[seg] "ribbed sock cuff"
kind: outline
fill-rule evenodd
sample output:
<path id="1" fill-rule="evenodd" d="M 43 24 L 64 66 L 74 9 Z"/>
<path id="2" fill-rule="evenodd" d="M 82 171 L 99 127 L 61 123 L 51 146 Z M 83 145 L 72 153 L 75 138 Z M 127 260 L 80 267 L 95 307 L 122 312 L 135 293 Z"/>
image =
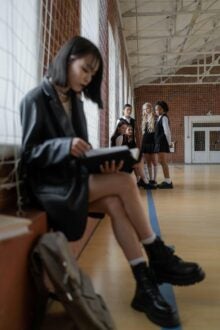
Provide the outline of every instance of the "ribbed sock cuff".
<path id="1" fill-rule="evenodd" d="M 141 241 L 143 245 L 148 245 L 154 242 L 156 238 L 156 234 L 154 232 L 153 235 Z"/>
<path id="2" fill-rule="evenodd" d="M 128 261 L 131 267 L 132 265 L 132 267 L 136 266 L 141 263 L 146 263 L 145 259 L 143 258 L 145 257 L 139 257 Z"/>

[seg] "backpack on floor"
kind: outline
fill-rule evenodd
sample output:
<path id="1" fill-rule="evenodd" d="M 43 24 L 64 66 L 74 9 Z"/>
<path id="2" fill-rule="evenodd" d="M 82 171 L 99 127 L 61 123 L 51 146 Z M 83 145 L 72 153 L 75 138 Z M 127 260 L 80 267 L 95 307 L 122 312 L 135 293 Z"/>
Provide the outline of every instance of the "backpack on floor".
<path id="1" fill-rule="evenodd" d="M 46 294 L 46 290 L 43 283 L 42 276 L 43 269 L 45 270 L 55 289 L 55 294 L 57 298 L 63 305 L 69 317 L 72 321 L 74 326 L 79 330 L 116 330 L 113 320 L 109 311 L 101 296 L 95 293 L 93 286 L 89 277 L 81 270 L 79 268 L 76 261 L 72 255 L 65 237 L 60 231 L 55 233 L 48 233 L 43 235 L 34 249 L 31 260 L 32 265 L 31 269 L 36 283 L 41 294 L 41 298 L 45 298 Z M 39 309 L 40 304 L 38 304 Z"/>

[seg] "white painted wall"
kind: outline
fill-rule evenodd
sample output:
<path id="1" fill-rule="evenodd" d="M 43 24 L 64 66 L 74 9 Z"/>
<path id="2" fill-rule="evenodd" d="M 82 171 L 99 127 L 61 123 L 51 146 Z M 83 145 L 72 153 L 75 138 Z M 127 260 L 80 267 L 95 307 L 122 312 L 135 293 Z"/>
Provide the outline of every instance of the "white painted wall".
<path id="1" fill-rule="evenodd" d="M 81 0 L 81 35 L 87 38 L 99 47 L 99 0 Z M 100 119 L 98 106 L 94 103 L 85 99 L 83 99 L 85 114 L 87 119 L 89 138 L 90 143 L 96 148 L 100 146 Z"/>
<path id="2" fill-rule="evenodd" d="M 113 35 L 112 29 L 110 24 L 109 23 L 108 30 L 108 36 L 109 42 L 108 40 L 109 56 L 109 137 L 111 137 L 115 129 L 116 125 L 117 116 L 116 101 L 116 48 L 115 41 Z"/>

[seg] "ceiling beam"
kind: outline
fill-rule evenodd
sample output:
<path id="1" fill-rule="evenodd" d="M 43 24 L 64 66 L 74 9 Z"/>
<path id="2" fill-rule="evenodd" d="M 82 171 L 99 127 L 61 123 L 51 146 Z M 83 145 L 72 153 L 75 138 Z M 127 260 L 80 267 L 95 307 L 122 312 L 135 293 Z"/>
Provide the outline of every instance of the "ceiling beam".
<path id="1" fill-rule="evenodd" d="M 172 74 L 168 74 L 165 73 L 161 74 L 150 74 L 146 77 L 149 78 L 159 78 L 163 77 L 161 78 L 167 77 L 165 78 L 174 77 L 189 77 L 198 78 L 197 73 L 193 74 L 177 74 L 179 73 Z M 220 75 L 220 74 L 212 74 L 210 73 L 205 76 L 206 77 L 219 77 Z"/>
<path id="2" fill-rule="evenodd" d="M 207 64 L 202 63 L 204 64 L 193 64 L 189 65 L 185 64 L 179 65 L 146 65 L 138 65 L 140 66 L 134 65 L 130 67 L 133 69 L 137 68 L 144 69 L 150 69 L 155 68 L 160 69 L 179 68 L 177 69 L 188 68 L 195 68 L 199 67 L 204 68 L 205 66 L 208 67 L 212 66 L 212 68 L 215 67 L 220 67 L 220 64 L 206 63 Z"/>
<path id="3" fill-rule="evenodd" d="M 140 12 L 130 11 L 123 14 L 122 12 L 122 16 L 123 18 L 130 17 L 134 17 L 139 16 L 137 17 L 142 17 L 163 16 L 169 16 L 178 15 L 195 14 L 196 11 L 198 11 L 200 15 L 201 14 L 214 14 L 219 13 L 220 16 L 220 9 L 207 10 L 187 10 L 181 9 L 183 10 L 175 11 L 162 11 L 150 12 L 152 11 L 144 12 Z"/>
<path id="4" fill-rule="evenodd" d="M 168 76 L 157 75 L 159 76 L 151 76 L 147 77 L 134 81 L 134 86 L 140 85 L 151 84 L 155 84 L 159 85 L 163 84 L 164 85 L 172 83 L 172 78 L 179 78 L 181 77 L 179 76 L 177 77 L 176 75 L 170 76 L 166 77 Z M 184 82 L 179 82 L 179 84 L 189 84 L 190 82 L 193 83 L 203 84 L 207 83 L 205 82 L 197 79 L 199 78 L 195 75 L 193 76 L 181 76 L 183 79 L 184 77 Z M 220 83 L 218 79 L 220 77 L 218 76 L 207 76 L 207 78 L 212 78 L 212 83 Z M 189 79 L 191 79 L 187 81 L 187 78 Z M 193 82 L 192 80 L 193 78 L 194 80 Z"/>
<path id="5" fill-rule="evenodd" d="M 160 56 L 160 57 L 164 55 L 178 55 L 181 53 L 177 52 L 164 52 L 140 53 L 138 54 L 135 52 L 129 54 L 130 57 L 141 56 L 141 57 L 154 56 Z M 183 51 L 182 50 L 181 55 L 194 56 L 201 55 L 218 55 L 220 54 L 220 50 L 218 51 Z"/>
<path id="6" fill-rule="evenodd" d="M 180 47 L 179 54 L 175 60 L 175 64 L 178 65 L 181 60 L 183 56 L 182 53 L 185 49 L 185 47 L 189 39 L 189 37 L 191 34 L 191 32 L 196 25 L 196 22 L 201 15 L 202 11 L 202 0 L 198 0 L 197 3 L 197 8 L 194 12 L 191 18 L 191 20 L 187 27 L 186 37 L 185 38 L 182 42 L 181 46 Z M 206 8 L 206 13 L 209 9 L 211 5 L 212 6 L 218 0 L 214 0 L 212 4 L 209 4 L 208 8 Z M 165 82 L 170 78 L 168 78 L 163 82 Z M 198 79 L 198 74 L 197 76 L 197 81 Z"/>
<path id="7" fill-rule="evenodd" d="M 169 38 L 183 38 L 188 37 L 197 38 L 210 37 L 210 33 L 199 33 L 201 34 L 180 35 L 182 34 L 168 35 L 170 34 L 157 36 L 156 35 L 152 36 L 127 36 L 126 39 L 128 41 L 142 40 L 162 39 Z M 213 36 L 220 37 L 220 33 L 212 33 L 211 36 Z"/>
<path id="8" fill-rule="evenodd" d="M 133 85 L 135 85 L 134 87 L 136 88 L 144 85 L 145 86 L 152 86 L 165 85 L 169 86 L 174 85 L 205 85 L 205 84 L 210 85 L 219 85 L 220 83 L 220 81 L 218 80 L 211 82 L 197 82 L 199 81 L 191 82 L 179 82 L 181 83 L 173 82 L 168 82 L 170 83 L 164 82 L 166 83 L 162 82 L 158 81 L 159 82 L 148 82 L 150 81 L 144 82 L 140 82 L 136 84 Z"/>
<path id="9" fill-rule="evenodd" d="M 199 78 L 199 81 L 203 82 L 201 81 L 205 80 L 203 79 L 210 76 L 210 71 L 214 68 L 218 66 L 220 66 L 219 64 L 220 62 L 220 56 L 218 56 L 218 58 L 214 60 L 211 64 L 212 65 L 207 65 L 206 61 L 204 64 L 206 65 L 204 66 L 205 68 L 204 72 L 200 74 L 201 78 Z M 220 74 L 219 75 L 220 77 Z"/>

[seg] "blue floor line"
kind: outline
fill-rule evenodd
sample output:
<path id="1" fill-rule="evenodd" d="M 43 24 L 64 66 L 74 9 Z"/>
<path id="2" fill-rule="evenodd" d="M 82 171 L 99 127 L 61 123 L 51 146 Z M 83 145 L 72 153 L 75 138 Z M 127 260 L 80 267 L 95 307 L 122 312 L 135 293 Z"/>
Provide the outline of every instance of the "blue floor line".
<path id="1" fill-rule="evenodd" d="M 156 235 L 161 237 L 161 233 L 158 220 L 155 206 L 153 198 L 152 193 L 149 189 L 147 192 L 147 199 L 149 214 L 151 224 L 153 229 L 156 234 Z M 165 284 L 160 285 L 160 290 L 165 299 L 169 302 L 169 304 L 173 307 L 178 311 L 178 310 L 175 297 L 173 290 L 172 285 L 168 284 L 165 283 Z M 171 329 L 175 330 L 182 330 L 184 329 L 180 326 L 176 327 Z M 170 328 L 164 328 L 164 327 L 160 329 L 163 330 L 170 330 Z"/>

